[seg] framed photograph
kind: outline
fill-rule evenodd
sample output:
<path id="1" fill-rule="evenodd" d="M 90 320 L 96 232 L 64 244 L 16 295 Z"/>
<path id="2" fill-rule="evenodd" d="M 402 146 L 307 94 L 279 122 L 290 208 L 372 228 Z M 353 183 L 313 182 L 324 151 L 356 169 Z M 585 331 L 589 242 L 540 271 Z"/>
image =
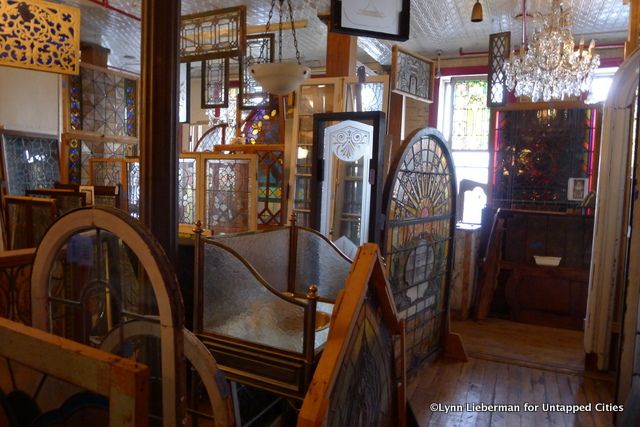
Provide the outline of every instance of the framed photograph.
<path id="1" fill-rule="evenodd" d="M 571 201 L 582 201 L 587 195 L 589 191 L 588 182 L 588 178 L 570 178 L 568 182 L 567 199 Z"/>
<path id="2" fill-rule="evenodd" d="M 392 49 L 391 78 L 391 90 L 402 95 L 410 97 L 423 102 L 433 102 L 434 68 L 434 62 L 429 59 L 394 45 Z"/>
<path id="3" fill-rule="evenodd" d="M 80 185 L 79 188 L 79 192 L 84 193 L 85 193 L 85 202 L 87 206 L 90 206 L 94 204 L 94 186 L 86 186 Z"/>
<path id="4" fill-rule="evenodd" d="M 402 41 L 409 40 L 410 14 L 410 0 L 331 0 L 331 31 L 344 34 Z"/>
<path id="5" fill-rule="evenodd" d="M 179 104 L 178 108 L 179 112 L 179 123 L 189 123 L 190 97 L 190 63 L 180 63 L 179 74 Z"/>

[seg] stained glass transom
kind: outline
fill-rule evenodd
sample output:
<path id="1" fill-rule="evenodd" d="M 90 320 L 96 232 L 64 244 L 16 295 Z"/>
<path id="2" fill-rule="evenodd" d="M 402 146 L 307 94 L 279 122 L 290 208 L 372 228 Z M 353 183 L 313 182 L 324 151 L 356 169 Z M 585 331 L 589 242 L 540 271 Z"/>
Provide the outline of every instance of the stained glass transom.
<path id="1" fill-rule="evenodd" d="M 246 231 L 250 229 L 250 221 L 248 216 L 250 211 L 251 183 L 254 178 L 250 176 L 250 164 L 249 160 L 213 159 L 208 159 L 205 164 L 206 180 L 205 207 L 206 227 L 213 229 L 214 233 L 223 232 L 235 232 Z"/>
<path id="2" fill-rule="evenodd" d="M 442 347 L 443 329 L 447 308 L 448 289 L 450 277 L 454 213 L 455 181 L 450 155 L 441 135 L 436 130 L 424 129 L 414 136 L 404 150 L 400 162 L 394 165 L 393 180 L 385 195 L 388 205 L 384 248 L 390 282 L 399 317 L 405 320 L 405 346 L 408 371 L 413 371 L 427 358 Z"/>
<path id="3" fill-rule="evenodd" d="M 184 158 L 179 160 L 178 179 L 178 222 L 185 224 L 193 224 L 200 218 L 196 218 L 196 207 L 197 163 L 196 159 Z"/>
<path id="4" fill-rule="evenodd" d="M 7 194 L 24 196 L 26 189 L 52 188 L 54 183 L 59 180 L 59 161 L 58 142 L 57 138 L 32 136 L 8 133 L 1 133 L 4 162 L 6 167 Z"/>
<path id="5" fill-rule="evenodd" d="M 282 142 L 280 121 L 278 115 L 278 109 L 256 109 L 251 111 L 246 119 L 243 123 L 242 132 L 245 136 L 246 144 L 279 144 Z"/>
<path id="6" fill-rule="evenodd" d="M 430 101 L 432 96 L 431 92 L 431 88 L 433 69 L 433 63 L 429 60 L 399 49 L 394 45 L 394 59 L 392 65 L 393 70 L 392 73 L 394 77 L 392 83 L 392 87 L 395 92 L 411 96 L 422 101 Z"/>
<path id="7" fill-rule="evenodd" d="M 456 80 L 453 81 L 453 101 L 452 130 L 451 141 L 453 150 L 488 150 L 489 118 L 490 110 L 486 107 L 487 91 L 487 82 L 484 80 Z"/>
<path id="8" fill-rule="evenodd" d="M 569 178 L 589 178 L 589 191 L 594 190 L 592 180 L 594 176 L 596 141 L 600 118 L 597 109 L 546 109 L 544 110 L 512 111 L 499 113 L 497 119 L 497 138 L 494 151 L 492 206 L 496 208 L 502 207 L 532 209 L 557 210 L 563 211 L 570 207 L 578 205 L 579 201 L 567 201 L 567 187 Z"/>
<path id="9" fill-rule="evenodd" d="M 246 10 L 245 6 L 239 6 L 191 15 L 183 16 L 181 20 L 180 37 L 180 62 L 191 62 L 217 58 L 239 57 L 244 56 L 245 50 L 246 26 Z"/>
<path id="10" fill-rule="evenodd" d="M 395 425 L 397 421 L 397 402 L 395 380 L 391 374 L 395 372 L 394 351 L 394 343 L 391 333 L 381 317 L 381 310 L 370 289 L 354 326 L 355 333 L 346 347 L 345 355 L 335 384 L 331 393 L 326 426 L 388 426 Z"/>

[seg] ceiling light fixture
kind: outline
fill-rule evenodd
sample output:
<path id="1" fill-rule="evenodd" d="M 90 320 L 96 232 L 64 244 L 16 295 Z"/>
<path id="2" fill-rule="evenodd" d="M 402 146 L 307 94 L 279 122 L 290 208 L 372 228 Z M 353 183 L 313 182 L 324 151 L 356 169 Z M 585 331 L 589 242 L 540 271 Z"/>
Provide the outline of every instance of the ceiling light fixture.
<path id="1" fill-rule="evenodd" d="M 510 59 L 504 63 L 504 68 L 506 79 L 506 84 L 509 90 L 515 90 L 515 96 L 529 96 L 534 103 L 542 99 L 546 102 L 555 99 L 563 99 L 568 96 L 579 96 L 581 92 L 589 90 L 594 70 L 598 68 L 600 62 L 599 55 L 592 54 L 596 43 L 592 40 L 588 48 L 584 49 L 584 43 L 582 39 L 577 50 L 570 29 L 570 17 L 568 11 L 563 10 L 561 1 L 553 0 L 552 13 L 542 16 L 543 27 L 535 30 L 525 52 L 526 0 L 523 0 L 523 40 L 519 53 L 513 52 Z"/>
<path id="2" fill-rule="evenodd" d="M 441 74 L 440 60 L 442 52 L 441 48 L 440 50 L 439 48 L 437 51 L 437 63 L 436 70 L 434 76 L 435 79 L 439 79 L 442 75 Z"/>
<path id="3" fill-rule="evenodd" d="M 482 22 L 483 20 L 483 11 L 481 3 L 477 0 L 473 7 L 472 12 L 471 18 L 471 22 Z"/>
<path id="4" fill-rule="evenodd" d="M 296 89 L 304 80 L 310 76 L 310 69 L 301 64 L 297 41 L 292 8 L 290 0 L 286 0 L 291 27 L 297 63 L 282 63 L 282 54 L 283 18 L 285 0 L 277 0 L 279 4 L 278 48 L 278 63 L 273 63 L 267 62 L 254 64 L 249 68 L 255 80 L 261 85 L 263 89 L 272 94 L 281 96 L 286 95 Z M 272 0 L 267 23 L 265 28 L 265 32 L 269 32 L 271 21 L 275 8 L 276 0 Z M 261 48 L 260 58 L 263 57 L 264 44 Z"/>

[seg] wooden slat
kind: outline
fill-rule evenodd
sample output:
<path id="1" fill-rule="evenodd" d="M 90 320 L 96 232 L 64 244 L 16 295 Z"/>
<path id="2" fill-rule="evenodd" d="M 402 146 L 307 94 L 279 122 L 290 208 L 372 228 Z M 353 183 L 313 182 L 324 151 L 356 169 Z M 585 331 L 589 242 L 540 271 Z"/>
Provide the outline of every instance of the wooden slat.
<path id="1" fill-rule="evenodd" d="M 147 424 L 148 401 L 148 380 L 149 372 L 147 367 L 129 360 L 32 328 L 0 318 L 0 355 L 23 365 L 109 398 L 110 402 L 110 426 L 143 426 Z"/>

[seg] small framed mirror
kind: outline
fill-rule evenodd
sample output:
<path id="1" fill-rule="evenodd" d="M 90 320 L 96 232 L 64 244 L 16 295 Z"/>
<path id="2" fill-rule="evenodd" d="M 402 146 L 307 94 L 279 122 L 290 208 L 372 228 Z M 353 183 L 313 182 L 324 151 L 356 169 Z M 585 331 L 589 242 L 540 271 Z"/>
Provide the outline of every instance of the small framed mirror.
<path id="1" fill-rule="evenodd" d="M 384 112 L 370 112 L 332 113 L 314 115 L 314 140 L 315 166 L 312 171 L 311 200 L 311 226 L 326 236 L 346 253 L 355 252 L 355 248 L 365 242 L 376 242 L 377 226 L 379 219 L 375 213 L 380 211 L 379 206 L 381 202 L 384 143 L 386 120 Z"/>

